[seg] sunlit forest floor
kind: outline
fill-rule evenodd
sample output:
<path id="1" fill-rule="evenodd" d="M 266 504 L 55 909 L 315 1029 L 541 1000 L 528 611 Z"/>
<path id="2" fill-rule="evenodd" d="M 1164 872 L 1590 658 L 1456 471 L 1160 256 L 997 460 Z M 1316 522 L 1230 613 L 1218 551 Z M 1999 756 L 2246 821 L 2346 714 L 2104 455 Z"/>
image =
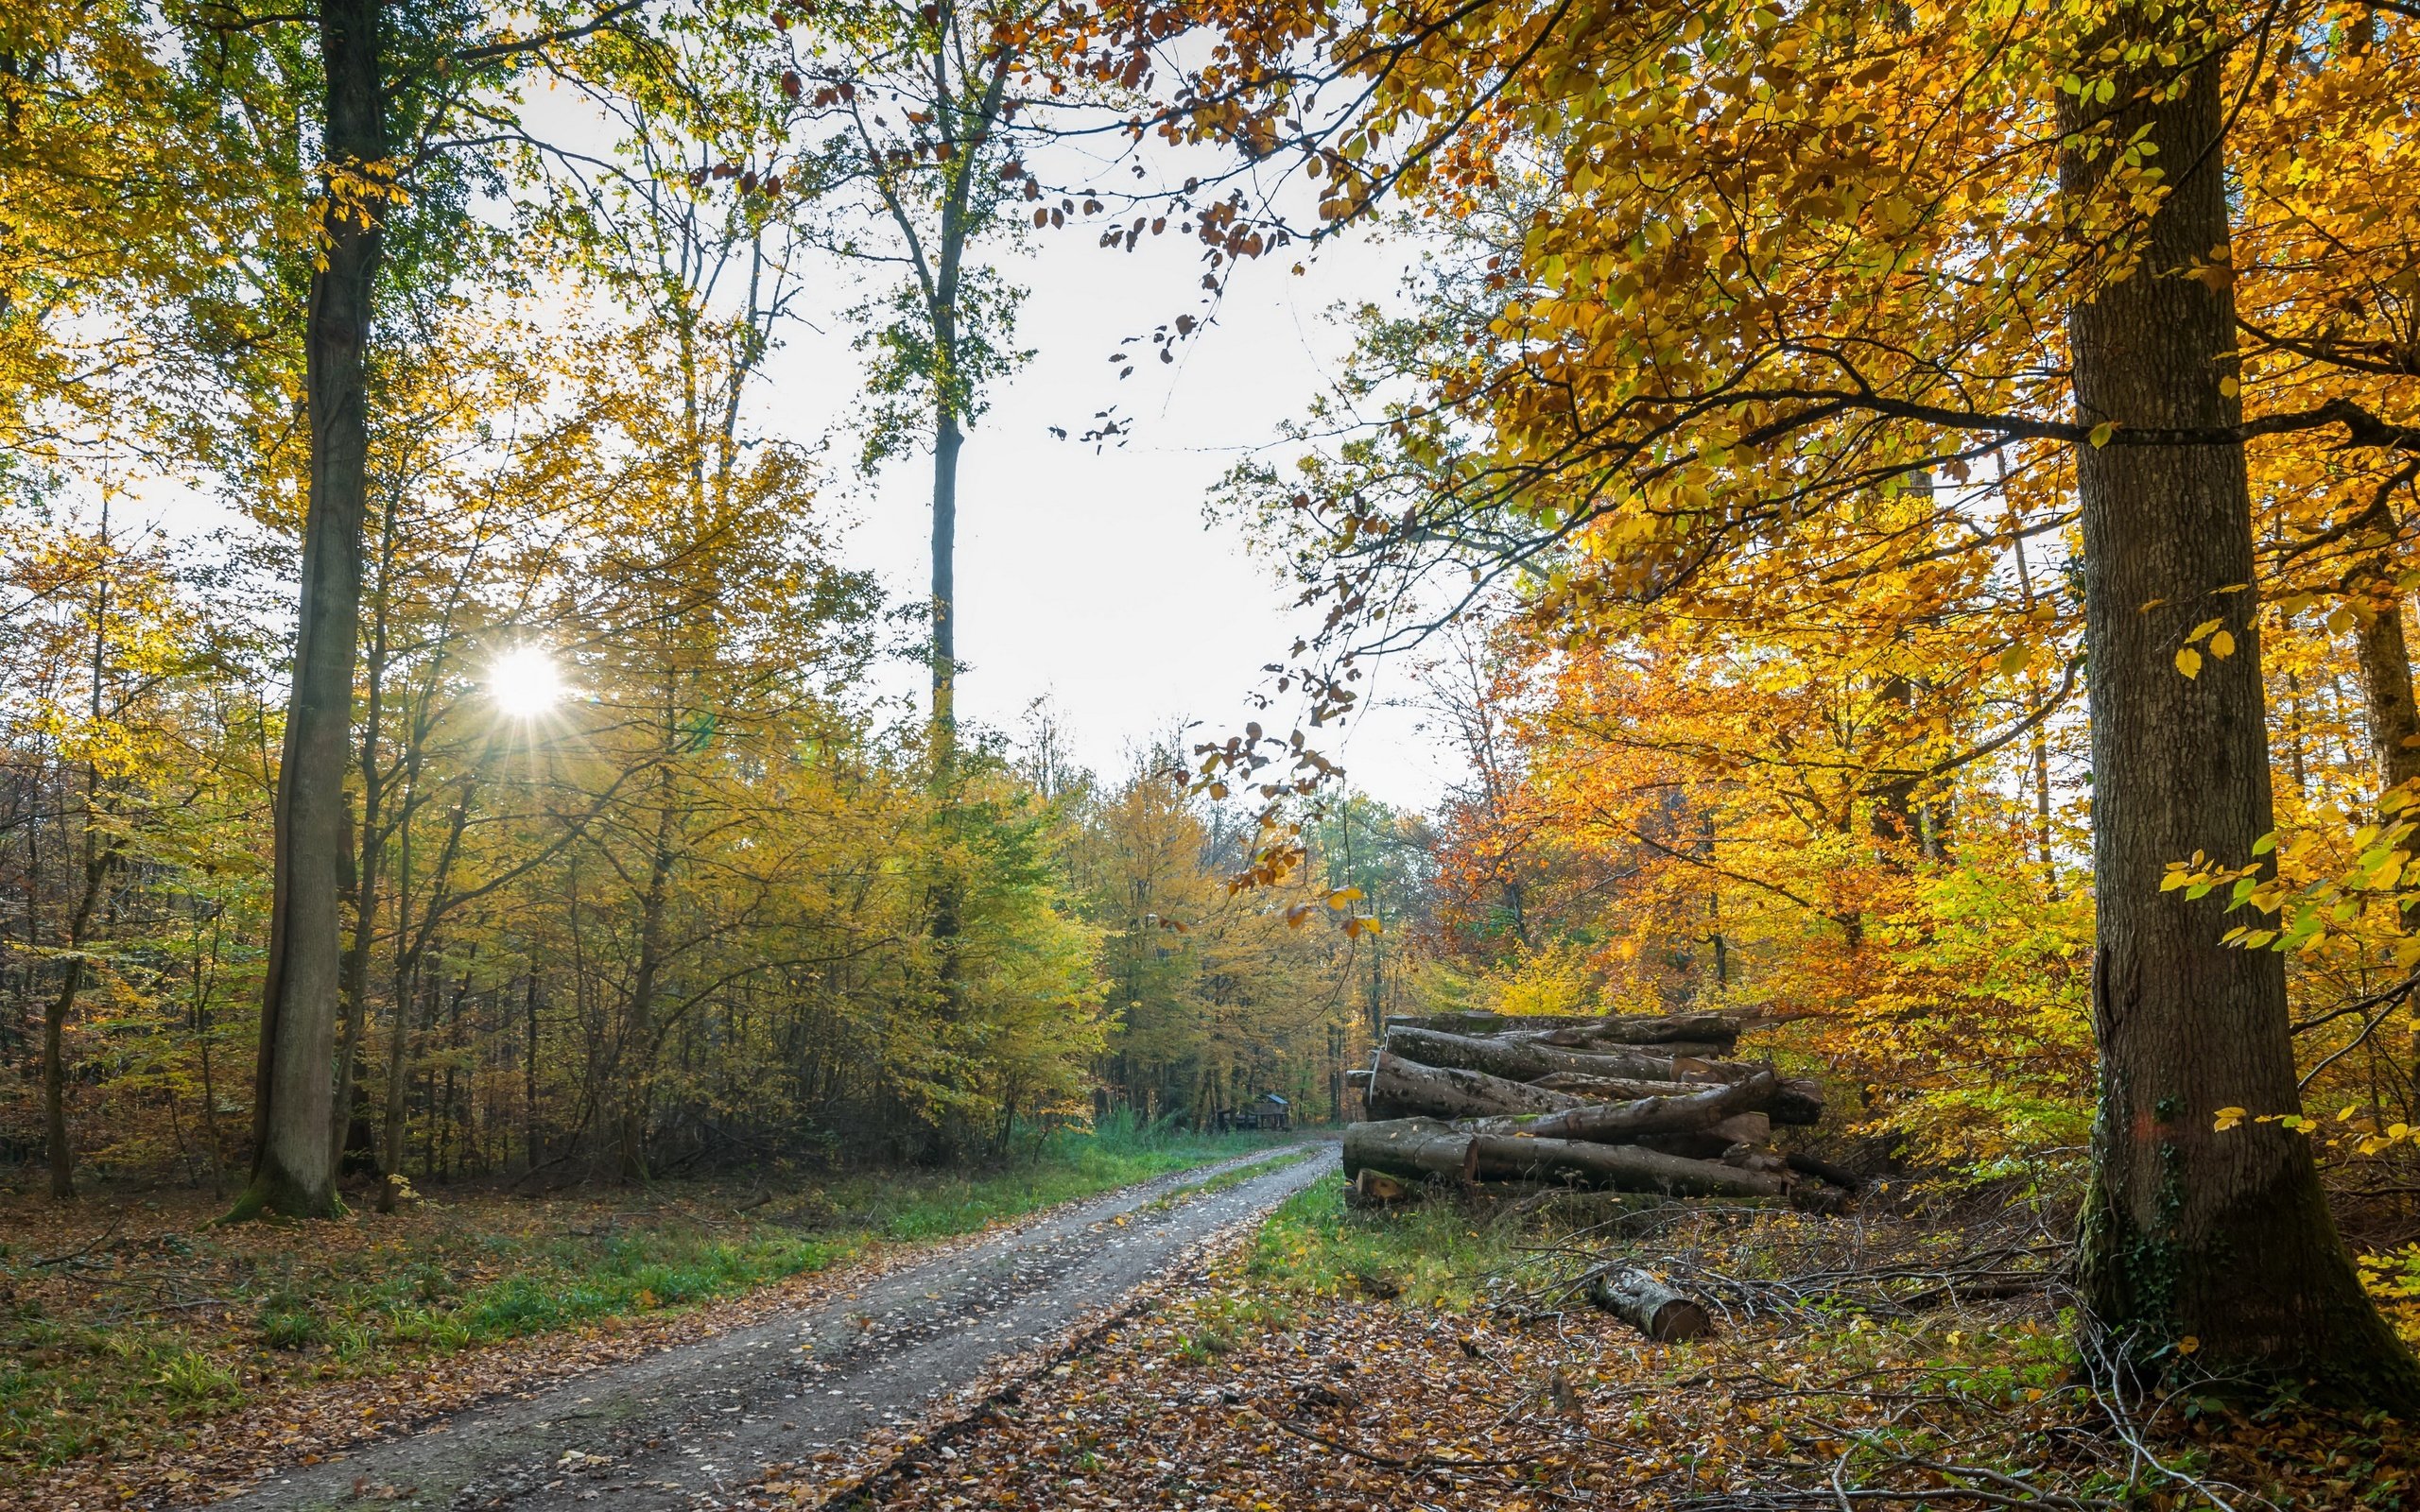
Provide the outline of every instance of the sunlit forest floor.
<path id="1" fill-rule="evenodd" d="M 2420 1442 L 2393 1425 L 2227 1405 L 2193 1390 L 2125 1399 L 2077 1356 L 2058 1274 L 2065 1246 L 2017 1210 L 1949 1211 L 1876 1202 L 1863 1218 L 1824 1221 L 1777 1211 L 1670 1204 L 1575 1222 L 1442 1205 L 1404 1211 L 1353 1212 L 1333 1177 L 1288 1200 L 1254 1237 L 1224 1248 L 1196 1276 L 1171 1280 L 1132 1324 L 978 1416 L 849 1486 L 812 1473 L 761 1494 L 761 1504 L 904 1508 L 1210 1507 L 1390 1512 L 1411 1508 L 1685 1507 L 1715 1512 L 1858 1507 L 2395 1508 L 2419 1505 Z M 1651 1264 L 1718 1307 L 1719 1332 L 1690 1344 L 1654 1345 L 1584 1300 L 1585 1277 L 1616 1259 Z"/>
<path id="2" fill-rule="evenodd" d="M 1054 1205 L 1261 1147 L 1263 1135 L 1067 1138 L 1035 1158 L 979 1172 L 884 1172 L 784 1183 L 689 1181 L 551 1194 L 439 1189 L 387 1217 L 359 1212 L 334 1224 L 210 1226 L 226 1204 L 205 1192 L 162 1191 L 60 1205 L 20 1195 L 0 1198 L 0 1504 L 39 1491 L 47 1505 L 76 1490 L 110 1490 L 121 1469 L 190 1450 L 216 1461 L 309 1459 L 314 1443 L 355 1439 L 366 1427 L 410 1424 L 524 1383 L 639 1354 L 816 1297 L 894 1260 Z"/>

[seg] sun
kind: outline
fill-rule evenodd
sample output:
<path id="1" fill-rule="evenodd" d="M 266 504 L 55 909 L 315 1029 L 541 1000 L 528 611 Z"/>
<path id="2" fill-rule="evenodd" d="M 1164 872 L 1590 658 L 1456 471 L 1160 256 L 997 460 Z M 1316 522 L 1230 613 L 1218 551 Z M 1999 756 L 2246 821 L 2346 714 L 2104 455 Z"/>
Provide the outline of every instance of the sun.
<path id="1" fill-rule="evenodd" d="M 504 653 L 490 668 L 487 689 L 501 712 L 512 717 L 530 718 L 548 713 L 567 693 L 556 664 L 544 649 L 534 646 L 522 646 Z"/>

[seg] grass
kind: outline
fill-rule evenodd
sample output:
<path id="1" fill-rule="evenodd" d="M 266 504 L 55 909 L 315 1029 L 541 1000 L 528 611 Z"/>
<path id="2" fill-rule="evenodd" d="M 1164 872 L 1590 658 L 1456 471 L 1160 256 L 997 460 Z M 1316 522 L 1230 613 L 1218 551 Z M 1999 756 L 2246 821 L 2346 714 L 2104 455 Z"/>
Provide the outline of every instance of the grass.
<path id="1" fill-rule="evenodd" d="M 1223 1192 L 1313 1157 L 1314 1150 L 1303 1149 L 1282 1152 L 1268 1159 L 1251 1161 L 1202 1180 L 1177 1186 L 1143 1205 L 1142 1211 L 1167 1211 L 1201 1196 Z"/>
<path id="2" fill-rule="evenodd" d="M 199 1423 L 323 1381 L 390 1375 L 435 1357 L 701 1304 L 844 1263 L 883 1243 L 929 1243 L 1119 1187 L 1267 1147 L 1261 1135 L 1198 1137 L 1123 1127 L 1054 1138 L 1032 1159 L 988 1171 L 856 1174 L 801 1186 L 742 1212 L 734 1210 L 762 1193 L 699 1183 L 544 1200 L 485 1193 L 421 1202 L 389 1218 L 356 1214 L 336 1222 L 206 1228 L 221 1204 L 198 1194 L 126 1201 L 112 1237 L 78 1255 L 112 1215 L 101 1203 L 67 1211 L 25 1202 L 0 1211 L 0 1501 L 28 1475 L 107 1451 L 120 1457 L 174 1446 Z"/>
<path id="3" fill-rule="evenodd" d="M 1463 1313 L 1484 1301 L 1484 1280 L 1514 1261 L 1517 1236 L 1501 1226 L 1475 1219 L 1452 1202 L 1426 1203 L 1359 1211 L 1343 1206 L 1344 1178 L 1330 1176 L 1280 1203 L 1263 1226 L 1246 1259 L 1246 1275 L 1270 1292 L 1315 1297 L 1347 1296 L 1400 1297 L 1409 1303 Z"/>

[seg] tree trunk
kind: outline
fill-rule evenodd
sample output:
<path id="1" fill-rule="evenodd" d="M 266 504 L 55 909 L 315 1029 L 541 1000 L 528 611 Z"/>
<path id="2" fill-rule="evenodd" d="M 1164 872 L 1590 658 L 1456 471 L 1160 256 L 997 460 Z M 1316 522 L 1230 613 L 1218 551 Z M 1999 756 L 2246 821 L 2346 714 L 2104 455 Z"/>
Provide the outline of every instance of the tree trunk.
<path id="1" fill-rule="evenodd" d="M 1762 1118 L 1759 1106 L 1778 1090 L 1778 1080 L 1768 1071 L 1739 1083 L 1716 1086 L 1684 1095 L 1590 1105 L 1547 1113 L 1494 1117 L 1461 1125 L 1474 1133 L 1602 1143 L 1626 1143 L 1647 1135 L 1687 1133 L 1708 1130 L 1741 1113 Z"/>
<path id="2" fill-rule="evenodd" d="M 1725 1158 L 1734 1147 L 1744 1143 L 1755 1148 L 1765 1145 L 1771 1139 L 1772 1119 L 1764 1111 L 1750 1111 L 1733 1114 L 1698 1129 L 1651 1133 L 1639 1136 L 1636 1142 L 1649 1148 L 1693 1159 L 1717 1160 Z"/>
<path id="3" fill-rule="evenodd" d="M 645 1136 L 651 1067 L 655 1050 L 654 1006 L 666 954 L 665 921 L 674 860 L 676 786 L 667 765 L 659 782 L 660 815 L 647 889 L 643 897 L 639 946 L 619 1052 L 621 1064 L 615 1115 L 616 1165 L 619 1178 L 627 1183 L 646 1180 Z"/>
<path id="4" fill-rule="evenodd" d="M 1714 1013 L 1619 1016 L 1572 1015 L 1510 1015 L 1481 1010 L 1425 1016 L 1390 1016 L 1383 1022 L 1386 1028 L 1407 1027 L 1470 1036 L 1512 1035 L 1568 1048 L 1603 1044 L 1663 1046 L 1677 1041 L 1713 1042 L 1727 1054 L 1742 1031 L 1737 1016 Z"/>
<path id="5" fill-rule="evenodd" d="M 1586 1294 L 1593 1304 L 1630 1324 L 1652 1342 L 1672 1342 L 1710 1335 L 1715 1330 L 1706 1308 L 1642 1270 L 1625 1267 L 1598 1273 L 1591 1280 Z"/>
<path id="6" fill-rule="evenodd" d="M 378 555 L 379 581 L 370 651 L 363 668 L 366 703 L 358 757 L 361 779 L 361 814 L 347 858 L 350 885 L 346 895 L 353 921 L 339 975 L 342 1025 L 330 1126 L 331 1164 L 339 1170 L 354 1122 L 359 1053 L 367 1018 L 367 996 L 387 832 L 385 774 L 378 764 L 385 708 L 386 675 L 389 659 L 390 586 L 398 540 L 400 491 L 391 490 L 383 507 Z"/>
<path id="7" fill-rule="evenodd" d="M 61 1201 L 74 1200 L 73 1154 L 65 1114 L 64 1028 L 80 994 L 87 969 L 83 950 L 112 856 L 100 847 L 88 808 L 84 840 L 85 858 L 79 893 L 67 930 L 65 969 L 59 991 L 45 1006 L 43 1024 L 42 1073 L 46 1152 L 50 1197 Z"/>
<path id="8" fill-rule="evenodd" d="M 1634 1050 L 1649 1052 L 1658 1056 L 1701 1060 L 1722 1057 L 1732 1048 L 1720 1040 L 1676 1040 L 1636 1044 L 1625 1040 L 1593 1038 L 1584 1030 L 1564 1029 L 1507 1034 L 1492 1037 L 1504 1043 L 1527 1043 L 1591 1052 L 1623 1053 Z"/>
<path id="9" fill-rule="evenodd" d="M 954 557 L 959 458 L 964 442 L 953 388 L 945 382 L 937 406 L 932 499 L 930 586 L 932 625 L 931 680 L 935 772 L 947 772 L 954 763 L 956 731 L 955 695 L 956 675 Z M 954 312 L 935 311 L 936 335 L 952 329 Z M 936 349 L 947 352 L 954 351 L 954 339 Z"/>
<path id="10" fill-rule="evenodd" d="M 1780 1175 L 1673 1157 L 1635 1146 L 1468 1132 L 1433 1120 L 1412 1119 L 1353 1125 L 1346 1132 L 1342 1160 L 1348 1177 L 1366 1168 L 1400 1177 L 1475 1180 L 1570 1179 L 1611 1189 L 1702 1196 L 1778 1197 L 1788 1194 L 1788 1183 Z"/>
<path id="11" fill-rule="evenodd" d="M 1590 1054 L 1517 1040 L 1470 1037 L 1412 1028 L 1392 1028 L 1386 1036 L 1385 1048 L 1427 1065 L 1473 1070 L 1523 1082 L 1558 1072 L 1621 1078 L 1710 1082 L 1730 1079 L 1712 1069 L 1720 1063 L 1643 1054 Z M 1755 1068 L 1740 1068 L 1741 1075 Z"/>
<path id="12" fill-rule="evenodd" d="M 323 186 L 320 247 L 311 284 L 305 335 L 306 400 L 311 446 L 295 657 L 274 809 L 273 888 L 255 1091 L 255 1144 L 251 1182 L 229 1216 L 247 1217 L 268 1211 L 297 1218 L 338 1213 L 330 1136 L 335 1016 L 340 974 L 340 857 L 346 816 L 344 791 L 359 609 L 368 443 L 366 362 L 385 204 L 361 187 L 388 172 L 381 44 L 382 0 L 324 0 L 319 11 L 325 86 L 324 152 L 333 182 Z"/>
<path id="13" fill-rule="evenodd" d="M 2390 584 L 2382 586 L 2383 604 L 2359 632 L 2358 651 L 2369 718 L 2369 730 L 2381 789 L 2390 790 L 2420 779 L 2420 710 L 2416 710 L 2401 598 Z"/>
<path id="14" fill-rule="evenodd" d="M 1514 1080 L 1468 1070 L 1430 1067 L 1381 1050 L 1374 1058 L 1366 1093 L 1366 1117 L 1376 1121 L 1407 1117 L 1479 1118 L 1509 1114 L 1547 1113 L 1585 1105 L 1585 1097 L 1531 1087 Z"/>
<path id="15" fill-rule="evenodd" d="M 405 1180 L 402 1164 L 406 1127 L 409 1048 L 413 1031 L 412 1011 L 418 987 L 423 940 L 403 943 L 403 920 L 399 908 L 398 926 L 399 952 L 394 979 L 394 1011 L 387 1059 L 386 1091 L 379 1145 L 380 1180 L 375 1211 L 384 1213 L 394 1211 Z"/>
<path id="16" fill-rule="evenodd" d="M 1541 1090 L 1569 1093 L 1592 1101 L 1624 1101 L 1646 1097 L 1682 1096 L 1702 1090 L 1707 1083 L 1606 1077 L 1560 1072 L 1538 1078 L 1530 1085 Z M 1822 1122 L 1825 1107 L 1820 1083 L 1805 1078 L 1782 1078 L 1762 1109 L 1775 1124 L 1811 1126 Z"/>
<path id="17" fill-rule="evenodd" d="M 2092 994 L 2100 1064 L 2094 1175 L 2082 1230 L 2081 1284 L 2093 1314 L 2127 1357 L 2147 1366 L 2177 1340 L 2198 1339 L 2195 1364 L 2225 1374 L 2313 1383 L 2316 1389 L 2395 1413 L 2420 1403 L 2420 1371 L 2361 1291 L 2326 1208 L 2306 1137 L 2270 1123 L 2214 1130 L 2219 1108 L 2290 1114 L 2300 1108 L 2281 955 L 2223 946 L 2227 898 L 2159 889 L 2165 868 L 2199 853 L 2238 865 L 2273 823 L 2253 584 L 2256 577 L 2245 462 L 2240 444 L 2127 444 L 2127 429 L 2230 427 L 2238 423 L 2234 302 L 2225 279 L 2193 274 L 2224 260 L 2228 232 L 2220 64 L 2181 26 L 2208 13 L 2126 9 L 2085 50 L 2204 55 L 2188 77 L 2123 77 L 2098 149 L 2069 148 L 2062 184 L 2078 214 L 2115 157 L 2108 145 L 2144 129 L 2173 186 L 2134 246 L 2134 271 L 2074 306 L 2068 319 L 2080 421 L 2120 429 L 2076 452 L 2085 563 L 2098 939 Z M 2223 658 L 2207 648 L 2196 678 L 2173 663 L 2192 626 L 2221 617 L 2238 648 Z M 2067 132 L 2094 128 L 2097 112 L 2062 95 Z"/>

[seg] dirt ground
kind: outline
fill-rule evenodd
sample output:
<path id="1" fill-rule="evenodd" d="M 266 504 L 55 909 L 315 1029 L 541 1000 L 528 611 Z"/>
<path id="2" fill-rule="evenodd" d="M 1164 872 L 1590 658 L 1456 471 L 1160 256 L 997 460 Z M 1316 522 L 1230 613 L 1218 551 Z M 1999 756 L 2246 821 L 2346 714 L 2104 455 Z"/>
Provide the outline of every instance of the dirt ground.
<path id="1" fill-rule="evenodd" d="M 221 1505 L 249 1512 L 343 1507 L 559 1509 L 596 1503 L 621 1512 L 730 1507 L 772 1468 L 852 1455 L 869 1444 L 913 1438 L 917 1424 L 956 1398 L 979 1400 L 1022 1368 L 1043 1369 L 1109 1318 L 1136 1288 L 1333 1168 L 1327 1151 L 1274 1166 L 1244 1161 L 1180 1174 L 1068 1208 L 876 1276 L 805 1311 L 786 1312 L 536 1391 L 459 1413 L 413 1435 L 357 1447 L 315 1464 L 288 1469 Z"/>

